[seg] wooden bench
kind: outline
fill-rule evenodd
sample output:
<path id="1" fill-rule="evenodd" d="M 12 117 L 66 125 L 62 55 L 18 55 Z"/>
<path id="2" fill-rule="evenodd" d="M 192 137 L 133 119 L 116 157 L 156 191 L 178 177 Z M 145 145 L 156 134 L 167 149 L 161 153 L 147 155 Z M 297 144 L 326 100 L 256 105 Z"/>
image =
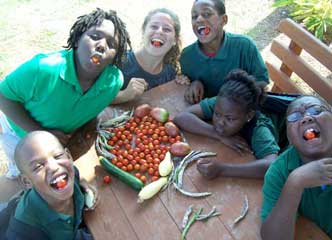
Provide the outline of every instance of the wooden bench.
<path id="1" fill-rule="evenodd" d="M 290 44 L 287 46 L 279 40 L 275 39 L 272 41 L 271 52 L 282 61 L 280 67 L 266 60 L 266 64 L 270 75 L 270 77 L 274 84 L 271 90 L 275 92 L 298 93 L 305 93 L 304 89 L 295 84 L 292 74 L 294 73 L 306 83 L 318 94 L 329 102 L 331 103 L 332 97 L 332 85 L 330 81 L 313 67 L 301 54 L 303 50 L 305 51 L 321 64 L 327 68 L 327 70 L 332 71 L 332 50 L 325 45 L 305 29 L 299 24 L 290 19 L 283 19 L 278 26 L 278 31 L 287 36 L 290 40 Z"/>

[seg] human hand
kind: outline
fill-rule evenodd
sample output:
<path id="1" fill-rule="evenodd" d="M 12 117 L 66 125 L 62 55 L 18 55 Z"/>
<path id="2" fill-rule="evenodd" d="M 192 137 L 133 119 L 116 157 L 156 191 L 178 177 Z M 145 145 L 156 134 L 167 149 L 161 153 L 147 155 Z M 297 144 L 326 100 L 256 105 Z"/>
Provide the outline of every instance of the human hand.
<path id="1" fill-rule="evenodd" d="M 241 155 L 245 154 L 246 153 L 252 153 L 252 152 L 246 141 L 241 137 L 237 135 L 236 136 L 224 137 L 219 137 L 219 139 L 222 143 L 231 148 L 237 152 Z"/>
<path id="2" fill-rule="evenodd" d="M 190 85 L 190 80 L 186 75 L 180 74 L 182 75 L 177 75 L 175 79 L 175 81 L 177 84 L 184 85 Z"/>
<path id="3" fill-rule="evenodd" d="M 56 136 L 60 142 L 63 146 L 66 146 L 72 136 L 72 134 L 66 134 L 59 130 L 58 130 L 52 129 L 54 130 L 46 130 Z"/>
<path id="4" fill-rule="evenodd" d="M 91 211 L 95 209 L 98 204 L 100 200 L 100 197 L 97 188 L 93 185 L 88 183 L 85 179 L 81 179 L 80 182 L 80 186 L 83 191 L 83 194 L 87 194 L 89 192 L 87 191 L 92 191 L 94 197 L 93 200 L 93 205 L 91 207 L 85 206 L 84 210 L 87 211 Z"/>
<path id="5" fill-rule="evenodd" d="M 194 80 L 186 91 L 184 96 L 186 101 L 187 101 L 191 104 L 195 104 L 200 102 L 203 98 L 204 94 L 204 87 L 201 81 L 196 80 L 195 82 Z"/>
<path id="6" fill-rule="evenodd" d="M 198 171 L 200 172 L 200 174 L 209 179 L 211 179 L 215 178 L 219 176 L 221 172 L 221 164 L 214 160 L 206 159 L 199 159 L 196 166 Z"/>
<path id="7" fill-rule="evenodd" d="M 144 79 L 140 78 L 131 78 L 130 82 L 129 82 L 127 87 L 124 91 L 124 93 L 128 98 L 128 100 L 131 100 L 142 94 L 148 88 L 148 84 Z"/>
<path id="8" fill-rule="evenodd" d="M 291 176 L 293 180 L 295 179 L 297 184 L 301 187 L 303 188 L 307 188 L 320 186 L 325 185 L 331 185 L 332 183 L 332 158 L 323 158 L 325 159 L 315 160 L 303 165 L 300 167 L 294 170 L 291 174 Z"/>

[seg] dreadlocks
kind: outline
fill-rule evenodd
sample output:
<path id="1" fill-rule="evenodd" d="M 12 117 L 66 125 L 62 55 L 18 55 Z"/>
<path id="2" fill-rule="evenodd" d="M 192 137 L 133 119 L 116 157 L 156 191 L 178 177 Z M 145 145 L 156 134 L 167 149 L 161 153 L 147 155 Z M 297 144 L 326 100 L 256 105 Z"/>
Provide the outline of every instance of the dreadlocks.
<path id="1" fill-rule="evenodd" d="M 128 32 L 127 33 L 126 27 L 123 21 L 118 17 L 116 11 L 110 10 L 107 12 L 97 7 L 97 9 L 90 13 L 85 15 L 79 16 L 77 20 L 72 27 L 70 31 L 69 37 L 67 41 L 67 46 L 64 48 L 71 49 L 75 49 L 76 44 L 84 33 L 90 28 L 94 26 L 99 26 L 105 19 L 110 21 L 114 24 L 115 30 L 115 35 L 118 36 L 119 42 L 117 48 L 116 56 L 115 56 L 113 64 L 120 68 L 126 59 L 127 47 L 131 48 L 131 43 Z"/>

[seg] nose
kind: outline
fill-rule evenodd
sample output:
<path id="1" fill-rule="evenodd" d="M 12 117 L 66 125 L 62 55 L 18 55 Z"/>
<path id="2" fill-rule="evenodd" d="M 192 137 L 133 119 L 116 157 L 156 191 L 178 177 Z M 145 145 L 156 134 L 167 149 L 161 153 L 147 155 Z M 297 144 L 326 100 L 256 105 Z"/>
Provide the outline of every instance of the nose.
<path id="1" fill-rule="evenodd" d="M 204 21 L 204 18 L 201 14 L 197 16 L 196 20 L 197 22 L 201 22 Z"/>
<path id="2" fill-rule="evenodd" d="M 57 160 L 53 158 L 49 158 L 51 159 L 48 159 L 48 161 L 47 165 L 49 170 L 53 173 L 57 172 L 60 166 L 59 165 L 57 162 Z"/>
<path id="3" fill-rule="evenodd" d="M 313 122 L 313 117 L 311 115 L 305 114 L 302 119 L 301 122 L 301 124 L 304 124 Z"/>
<path id="4" fill-rule="evenodd" d="M 96 48 L 96 51 L 102 54 L 105 52 L 105 47 L 107 43 L 106 42 L 106 41 L 101 40 L 98 44 Z"/>

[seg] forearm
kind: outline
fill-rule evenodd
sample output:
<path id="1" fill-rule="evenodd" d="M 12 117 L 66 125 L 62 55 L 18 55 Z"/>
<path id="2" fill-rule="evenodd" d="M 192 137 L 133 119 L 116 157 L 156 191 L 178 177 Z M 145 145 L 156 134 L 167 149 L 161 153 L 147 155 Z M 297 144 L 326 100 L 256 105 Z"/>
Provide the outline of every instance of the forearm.
<path id="1" fill-rule="evenodd" d="M 295 226 L 296 218 L 296 214 L 301 198 L 303 190 L 292 176 L 292 173 L 288 178 L 283 189 L 279 198 L 275 206 L 272 210 L 269 215 L 265 220 L 262 225 L 261 232 L 262 239 L 267 239 L 271 240 L 278 239 L 288 240 L 294 239 Z"/>
<path id="2" fill-rule="evenodd" d="M 262 159 L 252 161 L 247 163 L 239 164 L 221 164 L 221 168 L 222 170 L 221 172 L 223 177 L 233 177 L 254 178 L 264 178 L 264 176 L 267 170 L 273 161 L 276 159 L 277 155 L 274 154 L 269 157 Z"/>
<path id="3" fill-rule="evenodd" d="M 193 114 L 189 112 L 183 112 L 179 114 L 174 118 L 174 123 L 179 127 L 184 130 L 194 134 L 197 134 L 203 136 L 211 137 L 218 140 L 218 137 L 214 129 L 213 125 L 211 125 L 200 119 L 200 118 Z"/>
<path id="4" fill-rule="evenodd" d="M 128 94 L 127 94 L 125 90 L 121 91 L 120 90 L 118 94 L 112 102 L 111 104 L 120 104 L 126 102 L 127 102 L 133 99 L 133 97 Z"/>
<path id="5" fill-rule="evenodd" d="M 0 95 L 0 108 L 6 116 L 12 120 L 12 121 L 23 129 L 27 131 L 31 131 L 38 130 L 42 129 L 41 125 L 32 118 L 28 112 L 23 106 L 21 103 L 13 101 L 6 99 L 1 93 Z"/>

